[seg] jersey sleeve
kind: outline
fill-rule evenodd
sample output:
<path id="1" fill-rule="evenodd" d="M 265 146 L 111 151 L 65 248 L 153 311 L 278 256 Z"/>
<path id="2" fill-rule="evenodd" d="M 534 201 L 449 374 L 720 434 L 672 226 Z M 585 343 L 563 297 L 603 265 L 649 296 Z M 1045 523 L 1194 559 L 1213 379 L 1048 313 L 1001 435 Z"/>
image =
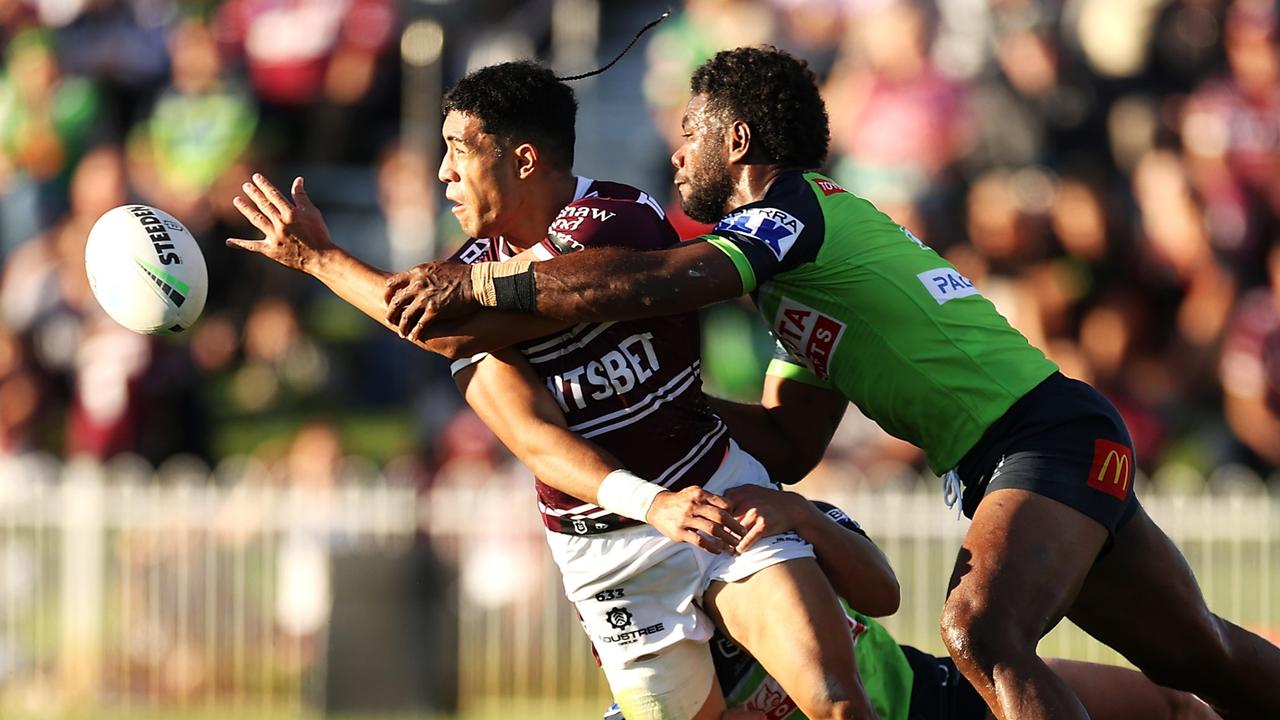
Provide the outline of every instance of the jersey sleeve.
<path id="1" fill-rule="evenodd" d="M 857 522 L 841 509 L 833 504 L 818 500 L 810 500 L 812 504 L 842 527 L 865 537 L 867 537 L 866 533 Z"/>
<path id="2" fill-rule="evenodd" d="M 701 237 L 723 252 L 732 260 L 740 275 L 744 294 L 752 291 L 778 274 L 813 260 L 821 247 L 823 234 L 821 214 L 806 205 L 798 206 L 796 202 L 766 203 L 750 205 L 727 215 L 706 235 Z"/>
<path id="3" fill-rule="evenodd" d="M 791 355 L 780 342 L 776 342 L 774 353 L 766 370 L 767 375 L 773 376 L 814 386 L 829 389 L 833 387 L 829 381 L 820 378 Z"/>
<path id="4" fill-rule="evenodd" d="M 492 241 L 488 238 L 471 238 L 465 243 L 452 255 L 448 258 L 448 262 L 452 262 L 470 265 L 492 259 Z"/>
<path id="5" fill-rule="evenodd" d="M 644 202 L 596 197 L 588 197 L 576 201 L 563 208 L 549 228 L 547 237 L 533 249 L 536 259 L 544 260 L 590 247 L 614 246 L 640 250 L 657 250 L 676 244 L 678 237 L 669 222 L 651 205 Z"/>

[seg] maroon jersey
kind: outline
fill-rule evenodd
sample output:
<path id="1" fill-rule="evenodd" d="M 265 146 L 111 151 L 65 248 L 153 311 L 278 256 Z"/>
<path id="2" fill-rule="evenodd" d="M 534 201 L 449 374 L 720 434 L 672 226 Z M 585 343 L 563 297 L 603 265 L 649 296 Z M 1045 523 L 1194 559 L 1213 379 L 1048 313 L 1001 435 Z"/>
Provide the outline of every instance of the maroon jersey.
<path id="1" fill-rule="evenodd" d="M 697 314 L 689 314 L 621 322 L 583 323 L 556 334 L 522 343 L 517 346 L 563 410 L 570 429 L 598 444 L 640 477 L 674 490 L 705 483 L 721 464 L 728 448 L 728 433 L 722 421 L 710 408 L 702 391 L 700 372 L 700 331 Z M 546 259 L 592 246 L 621 246 L 643 251 L 666 248 L 679 241 L 657 200 L 630 186 L 579 178 L 574 201 L 561 210 L 544 240 L 532 250 L 537 258 Z M 604 532 L 636 523 L 562 492 L 537 479 L 537 493 L 544 522 L 552 531 L 582 534 Z M 452 258 L 460 262 L 505 261 L 518 252 L 500 237 L 469 240 Z M 454 364 L 455 372 L 469 363 L 462 361 Z"/>

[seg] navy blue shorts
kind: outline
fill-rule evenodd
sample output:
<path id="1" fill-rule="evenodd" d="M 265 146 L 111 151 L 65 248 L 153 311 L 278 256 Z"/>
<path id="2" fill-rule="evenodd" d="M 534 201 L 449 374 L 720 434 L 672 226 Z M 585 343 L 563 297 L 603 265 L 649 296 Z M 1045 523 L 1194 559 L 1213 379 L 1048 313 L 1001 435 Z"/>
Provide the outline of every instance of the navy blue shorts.
<path id="1" fill-rule="evenodd" d="M 986 432 L 980 441 L 964 457 L 955 469 L 965 487 L 962 500 L 963 513 L 971 519 L 986 492 L 1004 488 L 1022 489 L 1058 501 L 1084 514 L 1106 527 L 1109 536 L 1106 547 L 1110 547 L 1118 530 L 1135 514 L 1139 506 L 1132 487 L 1135 470 L 1133 446 L 1124 423 L 1115 407 L 1094 387 L 1055 372 L 1017 401 Z"/>
<path id="2" fill-rule="evenodd" d="M 902 649 L 913 671 L 913 681 L 908 720 L 986 720 L 989 710 L 982 698 L 957 668 L 950 657 L 937 657 L 905 645 Z"/>

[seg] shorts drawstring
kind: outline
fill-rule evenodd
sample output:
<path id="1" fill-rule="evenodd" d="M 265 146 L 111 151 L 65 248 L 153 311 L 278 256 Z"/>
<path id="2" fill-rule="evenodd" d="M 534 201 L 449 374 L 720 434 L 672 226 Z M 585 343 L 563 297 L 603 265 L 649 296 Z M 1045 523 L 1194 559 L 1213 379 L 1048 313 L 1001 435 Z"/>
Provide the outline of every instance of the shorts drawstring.
<path id="1" fill-rule="evenodd" d="M 955 507 L 957 514 L 957 521 L 962 516 L 963 506 L 961 502 L 963 491 L 963 484 L 958 474 L 955 469 L 950 469 L 943 477 L 944 484 L 943 489 L 943 498 L 945 503 L 948 508 Z"/>

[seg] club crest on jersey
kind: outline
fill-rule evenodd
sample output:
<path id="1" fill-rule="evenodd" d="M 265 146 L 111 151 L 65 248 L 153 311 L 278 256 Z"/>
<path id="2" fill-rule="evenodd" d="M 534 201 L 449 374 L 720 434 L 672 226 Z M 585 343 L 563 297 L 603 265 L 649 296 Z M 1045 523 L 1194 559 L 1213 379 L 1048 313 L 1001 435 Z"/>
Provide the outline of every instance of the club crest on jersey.
<path id="1" fill-rule="evenodd" d="M 973 283 L 954 268 L 943 267 L 918 273 L 917 277 L 922 284 L 939 305 L 955 299 L 980 294 Z"/>
<path id="2" fill-rule="evenodd" d="M 617 607 L 610 610 L 606 613 L 606 619 L 613 628 L 621 630 L 632 624 L 632 614 L 626 607 Z"/>
<path id="3" fill-rule="evenodd" d="M 829 364 L 846 328 L 845 324 L 808 306 L 784 298 L 779 304 L 773 325 L 774 335 L 787 351 L 793 357 L 821 379 L 826 380 L 829 376 Z"/>
<path id="4" fill-rule="evenodd" d="M 729 232 L 753 238 L 765 244 L 780 262 L 784 258 L 804 230 L 804 223 L 791 214 L 776 208 L 757 207 L 746 209 L 732 213 L 723 218 L 713 229 L 717 232 Z"/>

